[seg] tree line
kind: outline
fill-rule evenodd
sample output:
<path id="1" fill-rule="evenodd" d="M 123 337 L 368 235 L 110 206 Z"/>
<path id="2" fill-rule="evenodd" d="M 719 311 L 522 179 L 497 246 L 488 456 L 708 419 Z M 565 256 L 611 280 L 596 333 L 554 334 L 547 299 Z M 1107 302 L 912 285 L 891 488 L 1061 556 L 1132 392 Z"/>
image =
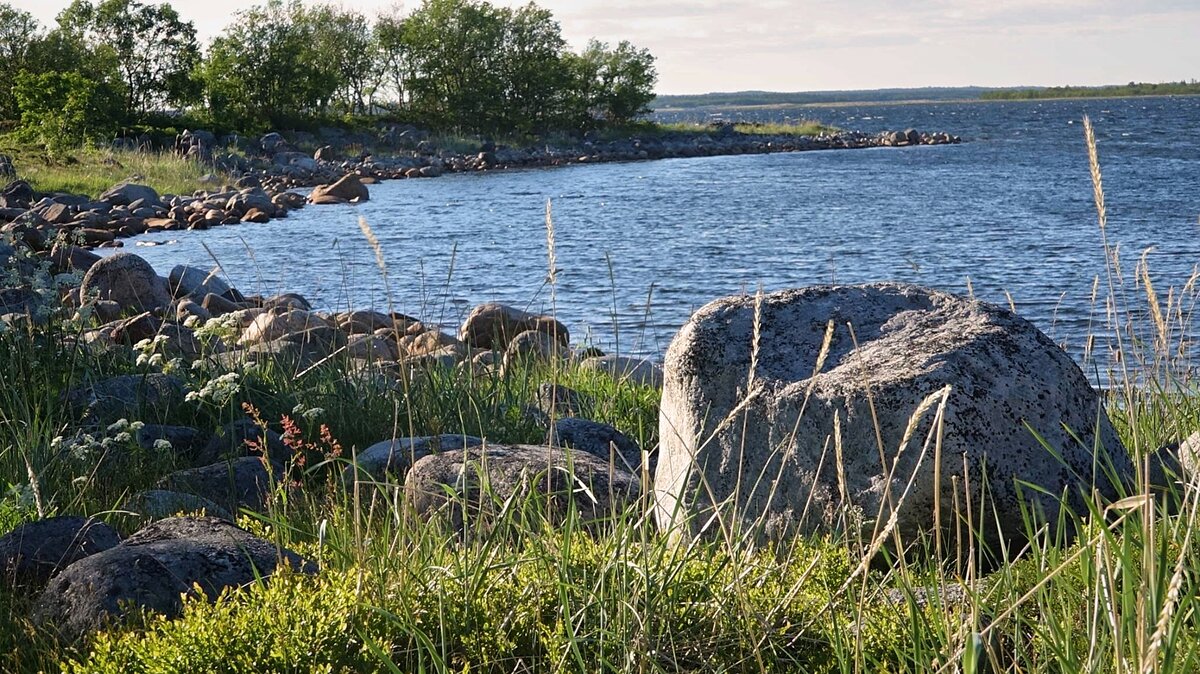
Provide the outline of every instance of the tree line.
<path id="1" fill-rule="evenodd" d="M 333 5 L 306 6 L 297 0 L 273 0 L 238 12 L 221 34 L 202 50 L 194 27 L 169 4 L 144 4 L 136 0 L 75 0 L 46 28 L 30 14 L 0 1 L 0 119 L 47 144 L 76 143 L 137 125 L 170 126 L 181 120 L 218 129 L 251 132 L 272 128 L 296 128 L 334 119 L 385 117 L 443 131 L 522 135 L 554 131 L 585 131 L 602 125 L 627 122 L 647 112 L 657 77 L 652 54 L 625 41 L 613 46 L 592 39 L 581 51 L 570 50 L 552 13 L 531 3 L 519 8 L 496 7 L 483 0 L 425 0 L 412 12 L 391 11 L 375 17 Z"/>
<path id="2" fill-rule="evenodd" d="M 984 93 L 981 97 L 986 100 L 1023 100 L 1069 98 L 1096 98 L 1177 95 L 1200 95 L 1200 83 L 1194 80 L 1189 81 L 1157 83 L 1146 83 L 1130 82 L 1124 85 L 1093 86 L 1089 87 L 1067 86 L 1027 89 L 1005 90 Z"/>

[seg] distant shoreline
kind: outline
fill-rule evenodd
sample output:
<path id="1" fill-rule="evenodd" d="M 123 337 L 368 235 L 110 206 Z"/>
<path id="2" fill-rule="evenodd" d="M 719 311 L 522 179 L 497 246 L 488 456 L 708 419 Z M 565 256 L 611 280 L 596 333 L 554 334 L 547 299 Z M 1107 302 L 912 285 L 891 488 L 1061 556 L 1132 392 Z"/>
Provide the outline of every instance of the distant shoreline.
<path id="1" fill-rule="evenodd" d="M 725 103 L 712 105 L 655 108 L 652 114 L 675 114 L 702 111 L 745 111 L 805 108 L 838 108 L 858 106 L 907 105 L 978 104 L 1013 103 L 1023 103 L 1053 101 L 1108 100 L 1179 98 L 1193 98 L 1200 97 L 1200 92 L 1190 94 L 1136 94 L 1105 96 L 1048 96 L 1033 98 L 998 98 L 928 99 L 851 101 L 800 103 L 782 103 L 738 105 Z"/>

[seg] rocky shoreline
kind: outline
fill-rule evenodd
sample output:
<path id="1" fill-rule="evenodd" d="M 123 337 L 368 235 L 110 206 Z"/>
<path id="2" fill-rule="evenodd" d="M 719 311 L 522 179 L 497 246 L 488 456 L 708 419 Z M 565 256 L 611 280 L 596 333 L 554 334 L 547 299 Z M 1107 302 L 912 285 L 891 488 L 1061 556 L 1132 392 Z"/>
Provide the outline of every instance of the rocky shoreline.
<path id="1" fill-rule="evenodd" d="M 378 156 L 364 151 L 350 158 L 334 145 L 323 145 L 311 154 L 300 151 L 277 132 L 262 136 L 245 155 L 216 151 L 223 144 L 211 133 L 186 131 L 175 139 L 174 152 L 227 172 L 233 181 L 222 185 L 217 174 L 204 176 L 209 184 L 190 195 L 159 195 L 153 188 L 132 181 L 116 185 L 97 199 L 73 194 L 38 194 L 26 181 L 14 180 L 0 190 L 0 230 L 24 239 L 38 249 L 63 238 L 83 248 L 122 247 L 121 239 L 155 231 L 191 230 L 244 223 L 264 223 L 309 204 L 336 204 L 368 200 L 369 195 L 363 186 L 387 180 L 439 177 L 444 174 L 596 163 L 767 153 L 952 144 L 962 139 L 946 133 L 924 133 L 913 130 L 868 134 L 853 131 L 815 136 L 745 134 L 728 124 L 715 126 L 706 134 L 669 133 L 649 138 L 630 138 L 605 142 L 585 140 L 575 147 L 513 148 L 483 142 L 478 152 L 460 152 L 438 147 L 424 135 L 409 129 L 386 141 L 394 149 Z M 308 197 L 292 190 L 331 186 Z M 0 164 L 14 172 L 6 157 L 0 156 Z"/>

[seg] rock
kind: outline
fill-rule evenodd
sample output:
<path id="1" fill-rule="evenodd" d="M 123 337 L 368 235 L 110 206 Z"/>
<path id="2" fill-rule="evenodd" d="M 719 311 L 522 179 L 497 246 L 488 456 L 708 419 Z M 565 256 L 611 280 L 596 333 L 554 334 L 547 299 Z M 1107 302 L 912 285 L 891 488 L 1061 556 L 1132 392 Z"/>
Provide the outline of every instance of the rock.
<path id="1" fill-rule="evenodd" d="M 197 587 L 211 601 L 224 590 L 240 588 L 272 574 L 280 565 L 305 573 L 316 573 L 316 566 L 293 552 L 275 545 L 220 519 L 183 517 L 160 520 L 145 527 L 117 546 L 74 563 L 55 577 L 38 600 L 34 613 L 35 623 L 56 630 L 66 641 L 75 641 L 113 621 L 118 621 L 131 609 L 143 609 L 173 618 L 182 611 L 182 596 L 195 592 Z"/>
<path id="2" fill-rule="evenodd" d="M 144 185 L 123 182 L 112 187 L 100 196 L 100 200 L 115 206 L 128 206 L 138 201 L 142 201 L 144 205 L 155 206 L 161 206 L 162 204 L 158 194 L 154 189 Z"/>
<path id="3" fill-rule="evenodd" d="M 239 344 L 247 345 L 271 341 L 292 334 L 302 332 L 311 328 L 320 327 L 330 327 L 326 321 L 315 315 L 303 310 L 293 309 L 278 314 L 274 313 L 263 313 L 254 318 L 253 322 L 245 329 L 238 341 Z"/>
<path id="4" fill-rule="evenodd" d="M 492 349 L 503 352 L 511 340 L 519 334 L 528 330 L 537 330 L 554 336 L 562 346 L 569 344 L 569 333 L 566 326 L 551 317 L 532 314 L 509 306 L 497 303 L 486 303 L 477 306 L 469 313 L 459 331 L 459 339 L 473 348 Z"/>
<path id="5" fill-rule="evenodd" d="M 663 369 L 649 360 L 613 355 L 587 358 L 580 363 L 580 368 L 605 372 L 617 380 L 630 382 L 637 385 L 655 388 L 663 388 Z"/>
<path id="6" fill-rule="evenodd" d="M 267 502 L 275 485 L 280 484 L 283 478 L 283 468 L 278 464 L 269 461 L 270 474 L 261 457 L 244 457 L 191 469 L 181 470 L 163 477 L 157 484 L 158 489 L 192 494 L 209 500 L 231 512 L 244 508 L 259 512 L 265 511 Z"/>
<path id="7" fill-rule="evenodd" d="M 106 524 L 90 518 L 68 516 L 45 519 L 25 524 L 0 537 L 0 587 L 42 587 L 54 573 L 85 557 L 110 549 L 120 542 L 119 534 Z"/>
<path id="8" fill-rule="evenodd" d="M 997 552 L 1001 541 L 1019 541 L 1025 533 L 1021 508 L 1027 503 L 1048 522 L 1050 531 L 1071 538 L 1072 530 L 1057 531 L 1062 492 L 1071 510 L 1083 513 L 1084 498 L 1095 488 L 1104 499 L 1117 495 L 1101 466 L 1109 462 L 1118 481 L 1130 481 L 1132 465 L 1086 377 L 1066 354 L 1029 322 L 993 305 L 909 285 L 879 284 L 860 286 L 822 286 L 772 293 L 763 298 L 759 349 L 753 381 L 748 385 L 756 298 L 743 296 L 720 299 L 700 309 L 677 334 L 668 351 L 660 418 L 660 446 L 655 488 L 657 518 L 664 531 L 708 535 L 714 503 L 729 502 L 725 524 L 775 539 L 831 528 L 847 513 L 861 512 L 867 535 L 891 516 L 888 505 L 908 490 L 894 527 L 907 544 L 934 527 L 934 503 L 941 503 L 940 522 L 949 529 L 957 521 L 952 504 L 968 502 L 951 486 L 970 484 L 973 507 L 986 510 L 984 540 Z M 939 470 L 927 445 L 937 405 L 923 413 L 894 469 L 893 463 L 917 407 L 949 385 Z M 821 373 L 813 374 L 829 321 L 837 326 Z M 830 440 L 837 415 L 844 457 L 837 461 Z M 1045 450 L 1025 423 L 1062 457 Z M 845 324 L 852 323 L 859 345 L 856 350 Z M 979 490 L 985 481 L 988 498 L 982 505 Z M 1077 443 L 1063 427 L 1079 435 Z"/>
<path id="9" fill-rule="evenodd" d="M 240 304 L 232 301 L 220 295 L 210 293 L 205 295 L 201 303 L 201 307 L 215 316 L 219 316 L 243 310 L 245 308 Z"/>
<path id="10" fill-rule="evenodd" d="M 88 298 L 95 296 L 99 299 L 115 301 L 127 310 L 153 311 L 171 304 L 171 298 L 163 281 L 145 260 L 131 253 L 116 253 L 93 264 L 84 276 L 81 286 L 81 296 Z"/>
<path id="11" fill-rule="evenodd" d="M 555 421 L 547 434 L 546 445 L 561 446 L 587 452 L 606 462 L 615 460 L 616 465 L 634 474 L 640 474 L 642 461 L 641 449 L 637 443 L 611 425 L 574 417 L 565 417 Z"/>
<path id="12" fill-rule="evenodd" d="M 264 430 L 250 418 L 242 418 L 224 425 L 211 437 L 200 451 L 196 461 L 203 463 L 212 463 L 228 458 L 236 458 L 248 456 L 261 457 L 261 451 L 255 451 L 254 446 L 261 447 L 265 438 L 268 454 L 272 460 L 282 463 L 290 459 L 290 452 L 277 432 L 268 428 Z"/>
<path id="13" fill-rule="evenodd" d="M 320 197 L 332 197 L 344 200 L 348 202 L 364 202 L 369 200 L 369 191 L 354 174 L 348 174 L 331 185 L 319 185 L 313 189 L 309 200 L 315 204 Z"/>
<path id="14" fill-rule="evenodd" d="M 187 388 L 182 380 L 166 374 L 152 372 L 144 375 L 122 375 L 103 380 L 90 386 L 71 389 L 64 397 L 75 413 L 91 418 L 100 423 L 110 423 L 121 418 L 152 421 L 164 417 L 169 410 L 184 403 Z"/>
<path id="15" fill-rule="evenodd" d="M 409 469 L 416 461 L 430 454 L 444 451 L 457 450 L 482 445 L 485 440 L 472 436 L 449 434 L 434 436 L 412 437 L 387 440 L 374 444 L 357 454 L 352 465 L 347 466 L 343 473 L 343 480 L 349 486 L 354 480 L 384 482 L 390 475 L 402 481 Z"/>
<path id="16" fill-rule="evenodd" d="M 28 208 L 33 200 L 34 194 L 30 184 L 24 180 L 17 180 L 7 183 L 0 194 L 7 202 L 9 207 L 19 207 Z"/>
<path id="17" fill-rule="evenodd" d="M 210 436 L 192 427 L 154 424 L 145 424 L 137 433 L 137 443 L 146 451 L 155 451 L 155 443 L 160 440 L 170 443 L 172 455 L 184 461 L 191 462 L 209 442 Z"/>
<path id="18" fill-rule="evenodd" d="M 275 132 L 271 132 L 266 134 L 260 138 L 259 146 L 263 153 L 269 155 L 273 155 L 279 151 L 285 151 L 288 145 L 281 135 Z"/>
<path id="19" fill-rule="evenodd" d="M 175 316 L 177 321 L 184 322 L 193 317 L 203 322 L 212 318 L 212 313 L 192 299 L 185 298 L 180 300 L 176 306 Z"/>
<path id="20" fill-rule="evenodd" d="M 200 268 L 186 265 L 176 265 L 168 275 L 168 287 L 173 296 L 177 298 L 190 297 L 197 299 L 203 299 L 208 293 L 223 296 L 231 291 L 231 286 L 219 277 L 220 269 L 215 267 L 210 271 L 206 271 Z"/>
<path id="21" fill-rule="evenodd" d="M 539 385 L 538 392 L 537 407 L 547 418 L 586 416 L 594 407 L 594 402 L 591 398 L 568 387 L 553 383 L 546 382 Z"/>
<path id="22" fill-rule="evenodd" d="M 339 160 L 339 154 L 333 146 L 326 145 L 317 149 L 313 157 L 317 161 L 322 161 L 331 162 Z"/>
<path id="23" fill-rule="evenodd" d="M 429 330 L 413 335 L 407 335 L 399 340 L 399 346 L 403 354 L 408 357 L 418 357 L 436 354 L 448 348 L 454 350 L 458 356 L 466 351 L 465 345 L 454 337 L 436 330 Z"/>
<path id="24" fill-rule="evenodd" d="M 552 335 L 536 330 L 527 330 L 515 336 L 508 344 L 504 352 L 503 363 L 506 368 L 520 361 L 548 361 L 558 357 L 564 349 Z"/>
<path id="25" fill-rule="evenodd" d="M 381 312 L 360 310 L 340 314 L 337 318 L 338 328 L 350 335 L 372 333 L 377 330 L 403 326 L 409 321 L 401 321 Z"/>
<path id="26" fill-rule="evenodd" d="M 394 361 L 399 357 L 397 341 L 393 338 L 388 338 L 370 334 L 372 335 L 354 335 L 347 341 L 346 352 L 349 357 L 373 360 L 381 360 Z"/>
<path id="27" fill-rule="evenodd" d="M 415 462 L 405 480 L 405 500 L 423 520 L 444 514 L 456 530 L 478 527 L 489 528 L 496 514 L 503 508 L 521 508 L 535 492 L 548 508 L 542 513 L 555 523 L 563 521 L 572 500 L 583 524 L 594 524 L 621 511 L 639 498 L 641 487 L 637 477 L 587 453 L 542 446 L 489 444 L 484 446 L 431 454 Z"/>
<path id="28" fill-rule="evenodd" d="M 214 502 L 197 495 L 156 489 L 151 489 L 134 494 L 119 508 L 147 521 L 159 520 L 179 515 L 200 513 L 232 522 L 234 517 L 231 513 Z"/>
<path id="29" fill-rule="evenodd" d="M 80 271 L 85 272 L 91 268 L 94 264 L 102 259 L 100 256 L 84 248 L 59 242 L 54 245 L 51 251 L 51 263 L 58 269 L 65 271 Z"/>

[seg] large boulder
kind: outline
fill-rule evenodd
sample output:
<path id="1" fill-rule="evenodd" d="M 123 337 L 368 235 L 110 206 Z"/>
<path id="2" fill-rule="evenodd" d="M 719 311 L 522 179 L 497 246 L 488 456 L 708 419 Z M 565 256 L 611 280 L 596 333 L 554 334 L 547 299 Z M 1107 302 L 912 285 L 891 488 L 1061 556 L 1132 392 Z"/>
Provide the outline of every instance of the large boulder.
<path id="1" fill-rule="evenodd" d="M 518 335 L 526 331 L 535 330 L 551 335 L 564 347 L 569 343 L 569 333 L 565 325 L 549 316 L 538 315 L 498 303 L 486 303 L 474 307 L 464 321 L 459 331 L 459 339 L 473 348 L 489 349 L 504 352 L 510 342 Z"/>
<path id="2" fill-rule="evenodd" d="M 628 472 L 586 452 L 545 446 L 488 444 L 483 446 L 426 455 L 414 463 L 405 480 L 405 500 L 421 518 L 441 516 L 456 530 L 478 527 L 489 528 L 502 511 L 523 507 L 527 499 L 545 507 L 541 512 L 553 522 L 561 521 L 573 503 L 582 523 L 593 524 L 621 512 L 640 497 L 640 480 Z"/>
<path id="3" fill-rule="evenodd" d="M 290 335 L 316 328 L 329 328 L 329 323 L 320 317 L 307 311 L 296 309 L 292 309 L 277 313 L 270 312 L 257 315 L 238 340 L 239 344 L 246 345 L 268 342 Z"/>
<path id="4" fill-rule="evenodd" d="M 457 450 L 482 445 L 485 441 L 479 437 L 451 434 L 444 435 L 400 438 L 378 442 L 357 453 L 353 462 L 344 469 L 343 479 L 346 484 L 352 484 L 356 478 L 362 481 L 385 481 L 390 474 L 402 481 L 412 464 L 430 454 L 444 451 Z"/>
<path id="5" fill-rule="evenodd" d="M 118 253 L 95 262 L 89 268 L 82 281 L 80 288 L 81 298 L 91 298 L 94 294 L 98 299 L 117 302 L 124 310 L 153 311 L 171 304 L 172 299 L 162 278 L 157 275 L 149 263 L 139 256 L 129 253 Z"/>
<path id="6" fill-rule="evenodd" d="M 1051 532 L 1072 536 L 1071 528 L 1057 529 L 1062 504 L 1081 514 L 1093 490 L 1106 499 L 1118 495 L 1117 483 L 1132 479 L 1131 462 L 1086 377 L 1065 352 L 1029 322 L 995 305 L 908 285 L 880 284 L 859 286 L 822 286 L 772 293 L 763 298 L 755 353 L 755 297 L 722 298 L 700 309 L 676 335 L 667 353 L 660 419 L 660 451 L 655 483 L 657 519 L 665 530 L 696 535 L 730 527 L 775 540 L 858 521 L 869 536 L 895 517 L 894 527 L 906 544 L 939 521 L 947 529 L 959 521 L 953 505 L 971 503 L 987 544 L 1021 540 L 1026 530 L 1021 511 L 1026 505 L 1049 525 Z M 817 367 L 828 323 L 835 326 L 822 367 Z M 937 410 L 945 399 L 940 448 L 935 449 Z"/>
<path id="7" fill-rule="evenodd" d="M 661 388 L 663 384 L 663 372 L 661 368 L 650 360 L 631 357 L 612 355 L 587 357 L 580 364 L 581 369 L 605 372 L 620 382 L 627 382 L 642 386 Z"/>
<path id="8" fill-rule="evenodd" d="M 310 198 L 311 202 L 316 203 L 324 197 L 331 197 L 349 202 L 364 202 L 369 200 L 369 192 L 367 188 L 355 174 L 348 174 L 331 185 L 319 185 L 313 188 Z"/>
<path id="9" fill-rule="evenodd" d="M 225 590 L 241 588 L 273 573 L 281 566 L 305 573 L 316 573 L 316 566 L 288 549 L 280 547 L 220 519 L 208 517 L 181 517 L 159 520 L 142 529 L 117 546 L 74 563 L 54 577 L 37 602 L 34 613 L 34 622 L 55 630 L 70 642 L 101 628 L 111 621 L 120 621 L 130 610 L 141 609 L 174 618 L 182 611 L 183 596 L 198 592 L 212 601 Z"/>
<path id="10" fill-rule="evenodd" d="M 118 534 L 106 524 L 90 518 L 74 516 L 63 516 L 23 524 L 0 538 L 0 586 L 14 585 L 23 587 L 42 586 L 56 572 L 83 558 L 116 546 L 120 541 Z"/>
<path id="11" fill-rule="evenodd" d="M 208 294 L 227 296 L 231 290 L 231 286 L 220 277 L 220 268 L 214 268 L 209 272 L 197 267 L 185 265 L 176 265 L 170 272 L 168 276 L 169 289 L 175 297 L 191 297 L 202 300 Z"/>
<path id="12" fill-rule="evenodd" d="M 123 182 L 116 185 L 100 195 L 100 200 L 115 206 L 127 206 L 141 200 L 145 206 L 157 206 L 162 204 L 158 194 L 152 187 L 127 182 Z"/>

